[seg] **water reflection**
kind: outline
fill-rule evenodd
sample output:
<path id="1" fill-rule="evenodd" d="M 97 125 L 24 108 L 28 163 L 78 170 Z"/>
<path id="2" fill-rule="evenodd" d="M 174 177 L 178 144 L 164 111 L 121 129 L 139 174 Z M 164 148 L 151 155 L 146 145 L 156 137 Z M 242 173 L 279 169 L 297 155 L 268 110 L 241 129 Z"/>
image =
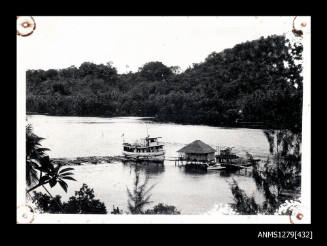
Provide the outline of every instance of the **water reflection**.
<path id="1" fill-rule="evenodd" d="M 198 175 L 200 175 L 207 174 L 207 170 L 200 169 L 196 168 L 188 168 L 184 167 L 184 170 L 185 174 Z"/>
<path id="2" fill-rule="evenodd" d="M 163 163 L 148 162 L 144 162 L 140 163 L 131 161 L 124 161 L 122 162 L 124 166 L 129 168 L 131 172 L 133 171 L 137 172 L 140 171 L 146 173 L 144 174 L 158 175 L 164 172 L 165 168 Z"/>
<path id="3" fill-rule="evenodd" d="M 231 174 L 237 171 L 227 170 L 221 170 L 219 173 L 221 177 L 230 177 L 233 175 Z"/>

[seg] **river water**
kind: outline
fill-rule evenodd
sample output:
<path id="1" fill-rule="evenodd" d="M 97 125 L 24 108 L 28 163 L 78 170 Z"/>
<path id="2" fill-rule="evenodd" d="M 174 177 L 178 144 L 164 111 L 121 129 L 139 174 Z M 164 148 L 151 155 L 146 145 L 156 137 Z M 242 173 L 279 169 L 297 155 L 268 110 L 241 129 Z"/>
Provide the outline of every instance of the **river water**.
<path id="1" fill-rule="evenodd" d="M 257 129 L 213 127 L 202 125 L 184 125 L 169 123 L 161 123 L 153 122 L 149 119 L 137 117 L 115 117 L 111 118 L 91 117 L 66 117 L 35 115 L 27 115 L 27 121 L 32 124 L 34 133 L 44 138 L 41 145 L 50 149 L 48 153 L 50 157 L 72 157 L 121 155 L 123 138 L 127 141 L 133 141 L 146 136 L 147 128 L 150 136 L 160 136 L 165 145 L 166 158 L 177 157 L 177 150 L 197 139 L 201 140 L 213 147 L 220 146 L 236 147 L 232 150 L 243 157 L 246 150 L 258 158 L 267 158 L 269 146 L 262 130 Z M 258 191 L 254 181 L 249 173 L 240 172 L 232 173 L 224 171 L 210 171 L 203 173 L 186 172 L 184 168 L 176 167 L 173 161 L 165 161 L 163 165 L 152 164 L 137 166 L 143 176 L 147 175 L 149 179 L 149 186 L 155 185 L 151 192 L 151 203 L 149 208 L 160 202 L 170 205 L 174 205 L 183 214 L 204 214 L 210 211 L 218 204 L 227 204 L 233 202 L 233 198 L 230 188 L 230 182 L 234 179 L 238 182 L 240 187 L 248 194 L 254 194 L 259 202 L 262 198 L 262 194 Z M 109 212 L 115 205 L 127 212 L 127 188 L 132 189 L 135 176 L 135 165 L 116 162 L 115 163 L 94 165 L 90 164 L 75 166 L 74 175 L 76 182 L 68 180 L 68 190 L 66 194 L 58 185 L 51 189 L 53 195 L 61 195 L 63 200 L 66 200 L 85 183 L 94 190 L 96 198 L 104 202 Z"/>

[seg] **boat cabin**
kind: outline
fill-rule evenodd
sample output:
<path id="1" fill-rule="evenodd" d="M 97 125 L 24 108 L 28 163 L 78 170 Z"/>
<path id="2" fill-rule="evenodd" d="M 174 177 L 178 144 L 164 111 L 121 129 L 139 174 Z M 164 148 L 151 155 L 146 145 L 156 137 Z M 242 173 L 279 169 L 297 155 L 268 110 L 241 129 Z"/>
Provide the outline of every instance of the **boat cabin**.
<path id="1" fill-rule="evenodd" d="M 127 143 L 123 143 L 123 149 L 125 152 L 142 153 L 161 152 L 163 151 L 164 144 L 159 142 L 157 139 L 161 137 L 146 137 L 145 139 L 141 139 L 141 141 L 133 144 Z"/>
<path id="2" fill-rule="evenodd" d="M 217 159 L 219 163 L 231 163 L 235 161 L 240 158 L 240 157 L 236 155 L 236 154 L 232 152 L 232 148 L 234 147 L 228 147 L 220 150 L 220 154 L 216 156 Z"/>

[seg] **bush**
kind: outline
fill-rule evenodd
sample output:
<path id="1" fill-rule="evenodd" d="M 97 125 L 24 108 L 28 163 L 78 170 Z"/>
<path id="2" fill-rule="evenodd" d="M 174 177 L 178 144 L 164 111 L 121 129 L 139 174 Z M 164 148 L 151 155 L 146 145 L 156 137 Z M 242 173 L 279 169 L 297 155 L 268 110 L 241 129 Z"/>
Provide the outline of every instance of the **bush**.
<path id="1" fill-rule="evenodd" d="M 113 211 L 112 209 L 111 214 L 123 214 L 124 213 L 123 210 L 119 209 L 119 207 L 116 207 L 116 209 L 113 205 Z"/>
<path id="2" fill-rule="evenodd" d="M 75 192 L 75 196 L 69 198 L 68 202 L 61 202 L 61 196 L 51 197 L 46 194 L 39 193 L 34 191 L 33 201 L 36 205 L 38 209 L 45 213 L 54 213 L 77 214 L 106 214 L 107 212 L 106 208 L 104 203 L 99 200 L 94 199 L 94 190 L 89 188 L 86 184 L 83 184 L 80 190 Z"/>
<path id="3" fill-rule="evenodd" d="M 61 196 L 58 195 L 53 198 L 46 194 L 44 194 L 40 192 L 35 192 L 34 190 L 33 203 L 35 203 L 37 208 L 41 211 L 45 213 L 62 213 L 63 210 L 62 209 L 63 205 L 61 201 Z"/>
<path id="4" fill-rule="evenodd" d="M 145 211 L 145 214 L 161 214 L 176 215 L 180 214 L 180 211 L 177 210 L 175 206 L 165 205 L 167 204 L 164 204 L 160 203 L 156 205 L 151 209 L 149 209 Z"/>

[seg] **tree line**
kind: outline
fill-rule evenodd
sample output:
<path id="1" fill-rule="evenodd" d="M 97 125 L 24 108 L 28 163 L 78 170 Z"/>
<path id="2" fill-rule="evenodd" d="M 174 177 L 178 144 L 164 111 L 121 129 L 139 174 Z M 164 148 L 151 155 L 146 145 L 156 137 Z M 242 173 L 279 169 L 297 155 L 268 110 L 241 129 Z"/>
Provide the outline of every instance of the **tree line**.
<path id="1" fill-rule="evenodd" d="M 290 129 L 297 132 L 301 131 L 303 82 L 302 73 L 302 53 L 303 47 L 301 43 L 292 43 L 284 36 L 274 35 L 268 37 L 242 43 L 218 53 L 212 52 L 202 63 L 195 63 L 183 72 L 177 66 L 169 67 L 158 61 L 145 63 L 137 72 L 131 72 L 124 74 L 118 74 L 117 69 L 110 63 L 97 65 L 89 62 L 83 62 L 79 68 L 72 66 L 64 69 L 30 70 L 26 71 L 27 85 L 27 112 L 35 112 L 43 114 L 73 116 L 134 116 L 155 117 L 157 121 L 193 124 L 204 124 L 218 126 L 236 126 L 243 122 L 261 122 L 266 128 L 275 129 Z"/>

